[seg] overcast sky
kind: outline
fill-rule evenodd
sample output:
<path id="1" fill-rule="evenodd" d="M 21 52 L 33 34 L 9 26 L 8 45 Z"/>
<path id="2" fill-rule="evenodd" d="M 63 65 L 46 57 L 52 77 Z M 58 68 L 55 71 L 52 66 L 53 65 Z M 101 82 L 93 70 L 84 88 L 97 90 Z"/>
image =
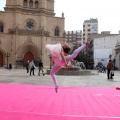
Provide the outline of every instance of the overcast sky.
<path id="1" fill-rule="evenodd" d="M 76 30 L 82 30 L 82 28 L 84 20 L 89 20 L 91 18 L 97 18 L 98 20 L 98 26 L 99 34 L 102 31 L 111 31 L 112 34 L 115 33 L 117 34 L 120 29 L 120 0 L 55 0 L 55 12 L 57 17 L 61 17 L 62 12 L 64 13 L 65 19 L 65 30 L 69 31 Z M 0 0 L 0 10 L 3 10 L 3 8 L 5 5 L 6 0 Z"/>

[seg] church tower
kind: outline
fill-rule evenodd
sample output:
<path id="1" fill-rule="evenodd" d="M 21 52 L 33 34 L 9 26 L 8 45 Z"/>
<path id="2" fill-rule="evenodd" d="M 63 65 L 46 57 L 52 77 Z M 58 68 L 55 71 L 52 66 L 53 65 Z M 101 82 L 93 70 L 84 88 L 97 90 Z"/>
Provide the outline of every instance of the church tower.
<path id="1" fill-rule="evenodd" d="M 54 1 L 52 0 L 6 0 L 6 5 L 5 9 L 6 11 L 11 10 L 15 10 L 15 9 L 20 11 L 24 11 L 24 10 L 28 11 L 32 11 L 36 12 L 45 13 L 53 16 L 54 14 Z"/>

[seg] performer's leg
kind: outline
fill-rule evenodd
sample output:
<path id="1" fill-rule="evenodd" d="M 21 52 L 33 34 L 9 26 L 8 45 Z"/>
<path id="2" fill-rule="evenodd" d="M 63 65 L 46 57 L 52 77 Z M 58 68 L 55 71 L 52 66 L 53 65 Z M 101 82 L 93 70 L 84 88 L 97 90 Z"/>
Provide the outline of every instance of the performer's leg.
<path id="1" fill-rule="evenodd" d="M 30 67 L 30 74 L 31 76 L 32 69 Z"/>
<path id="2" fill-rule="evenodd" d="M 108 69 L 107 74 L 108 79 L 110 79 L 110 69 Z"/>
<path id="3" fill-rule="evenodd" d="M 69 55 L 64 57 L 67 63 L 68 62 L 72 60 L 77 56 L 79 52 L 83 50 L 86 46 L 86 44 L 83 44 L 83 45 L 76 49 L 73 53 L 74 54 Z M 64 62 L 61 57 L 59 60 L 58 58 L 58 64 L 62 65 L 60 66 L 64 65 Z"/>
<path id="4" fill-rule="evenodd" d="M 113 77 L 110 69 L 110 79 L 113 79 Z"/>
<path id="5" fill-rule="evenodd" d="M 38 76 L 40 76 L 40 66 L 38 69 Z"/>
<path id="6" fill-rule="evenodd" d="M 34 67 L 33 69 L 33 76 L 34 74 Z"/>
<path id="7" fill-rule="evenodd" d="M 83 44 L 83 45 L 76 49 L 73 53 L 73 54 L 66 56 L 65 57 L 65 58 L 67 62 L 72 60 L 77 56 L 79 52 L 83 50 L 85 47 L 86 49 L 86 44 Z"/>
<path id="8" fill-rule="evenodd" d="M 56 64 L 55 63 L 51 71 L 50 70 L 50 74 L 53 80 L 55 87 L 56 88 L 58 88 L 58 85 L 56 79 L 55 73 L 59 71 L 61 67 L 62 66 L 59 66 Z"/>

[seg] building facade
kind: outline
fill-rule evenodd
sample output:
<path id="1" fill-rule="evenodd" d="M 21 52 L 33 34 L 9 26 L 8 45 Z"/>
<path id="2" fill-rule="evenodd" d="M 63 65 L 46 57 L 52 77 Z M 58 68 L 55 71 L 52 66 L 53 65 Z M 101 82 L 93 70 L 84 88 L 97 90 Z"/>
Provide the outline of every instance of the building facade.
<path id="1" fill-rule="evenodd" d="M 16 67 L 21 66 L 25 66 L 26 63 L 29 59 L 29 61 L 33 60 L 37 64 L 40 59 L 43 61 L 45 66 L 49 66 L 50 62 L 50 57 L 49 59 L 50 52 L 46 49 L 45 48 L 45 44 L 49 44 L 62 43 L 65 41 L 64 22 L 65 18 L 63 13 L 61 17 L 55 17 L 54 8 L 54 0 L 6 0 L 6 5 L 4 9 L 4 11 L 0 11 L 0 66 L 4 66 L 10 62 Z"/>
<path id="2" fill-rule="evenodd" d="M 101 34 L 110 34 L 110 31 L 102 31 Z"/>
<path id="3" fill-rule="evenodd" d="M 111 60 L 112 58 L 112 62 L 113 61 L 116 68 L 119 68 L 118 64 L 116 64 L 117 60 L 116 62 L 116 53 L 115 48 L 116 50 L 116 45 L 119 41 L 120 43 L 120 35 L 111 35 L 109 36 L 97 38 L 95 38 L 93 42 L 94 46 L 93 45 L 94 57 L 94 64 L 95 62 L 94 66 L 97 66 L 95 65 L 99 62 L 103 63 L 106 67 L 107 65 L 107 64 L 110 58 Z"/>
<path id="4" fill-rule="evenodd" d="M 116 56 L 115 57 L 115 64 L 120 71 L 120 41 L 118 42 L 117 40 L 117 43 L 115 47 Z"/>
<path id="5" fill-rule="evenodd" d="M 72 44 L 73 45 L 78 45 L 78 46 L 82 44 L 83 43 L 82 38 L 82 30 L 78 30 L 74 31 L 66 31 L 66 36 L 67 42 Z"/>
<path id="6" fill-rule="evenodd" d="M 98 32 L 98 19 L 91 19 L 89 20 L 84 20 L 83 27 L 83 40 L 84 42 L 88 40 L 89 38 L 90 40 L 90 35 L 93 34 L 97 34 Z"/>
<path id="7" fill-rule="evenodd" d="M 113 43 L 112 42 L 112 39 L 111 38 L 113 38 L 113 42 L 114 42 L 114 38 L 116 43 L 116 38 L 112 36 L 117 36 L 120 34 L 108 34 L 110 33 L 106 34 L 108 33 L 104 34 L 100 33 L 102 34 L 91 34 L 90 36 L 91 44 L 88 46 L 87 51 L 87 55 L 90 59 L 91 61 L 90 65 L 91 63 L 91 66 L 96 66 L 96 64 L 102 60 L 104 59 L 102 59 L 103 57 L 99 59 L 95 58 L 97 59 L 96 61 L 94 57 L 98 57 L 97 56 L 93 55 L 97 53 L 95 53 L 94 52 L 94 47 L 95 49 L 96 45 L 95 43 L 97 43 L 93 41 L 97 40 L 96 41 L 98 40 L 98 44 L 97 42 L 98 45 L 101 44 L 99 45 L 103 44 L 104 45 L 100 47 L 102 48 L 98 48 L 101 50 L 105 48 L 106 50 L 106 47 L 104 46 L 106 46 L 104 42 L 103 43 L 103 38 L 106 42 L 106 39 L 110 38 L 109 39 L 110 39 L 107 44 L 108 44 L 109 47 L 109 42 Z M 98 53 L 96 54 L 98 55 L 100 55 Z M 98 51 L 95 50 L 95 52 L 96 52 Z M 118 36 L 117 40 L 119 38 Z M 108 59 L 108 56 L 107 57 Z"/>

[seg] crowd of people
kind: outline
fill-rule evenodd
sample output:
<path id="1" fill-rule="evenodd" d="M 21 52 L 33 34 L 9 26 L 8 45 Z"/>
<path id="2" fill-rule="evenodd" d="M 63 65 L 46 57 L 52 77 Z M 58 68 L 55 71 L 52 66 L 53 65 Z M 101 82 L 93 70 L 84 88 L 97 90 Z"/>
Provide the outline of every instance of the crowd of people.
<path id="1" fill-rule="evenodd" d="M 34 72 L 34 71 L 36 68 L 35 63 L 34 65 L 33 59 L 30 63 L 29 59 L 26 64 L 26 68 L 28 74 L 29 72 L 31 77 L 31 75 L 35 75 Z M 38 64 L 38 76 L 40 76 L 40 71 L 42 71 L 43 77 L 45 75 L 44 70 L 43 63 L 41 59 Z"/>

